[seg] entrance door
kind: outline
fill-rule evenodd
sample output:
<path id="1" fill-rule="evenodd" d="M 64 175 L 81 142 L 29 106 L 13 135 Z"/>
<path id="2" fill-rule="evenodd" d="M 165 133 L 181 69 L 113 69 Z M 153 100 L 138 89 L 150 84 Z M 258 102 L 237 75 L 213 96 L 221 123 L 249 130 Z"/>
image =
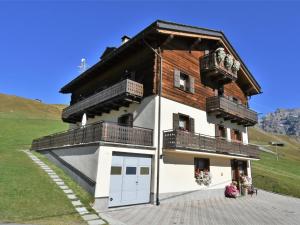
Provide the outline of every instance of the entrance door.
<path id="1" fill-rule="evenodd" d="M 110 207 L 117 206 L 135 204 L 146 203 L 150 201 L 150 191 L 151 169 L 151 156 L 143 156 L 131 155 L 127 155 L 113 155 L 112 160 L 110 182 L 110 188 L 109 205 Z"/>

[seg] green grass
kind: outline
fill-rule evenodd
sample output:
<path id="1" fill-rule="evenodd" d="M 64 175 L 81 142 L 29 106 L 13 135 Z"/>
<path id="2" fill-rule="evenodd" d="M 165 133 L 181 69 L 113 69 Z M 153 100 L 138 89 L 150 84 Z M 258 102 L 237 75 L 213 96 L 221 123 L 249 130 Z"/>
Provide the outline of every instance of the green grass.
<path id="1" fill-rule="evenodd" d="M 15 103 L 5 101 L 11 97 L 0 97 L 0 105 L 7 105 L 8 108 L 0 108 L 0 126 L 1 124 L 0 136 L 0 222 L 11 222 L 37 224 L 58 225 L 85 224 L 63 192 L 59 188 L 40 167 L 32 162 L 32 160 L 20 149 L 28 149 L 31 143 L 32 139 L 38 137 L 67 129 L 67 125 L 61 122 L 60 117 L 60 113 L 55 114 L 58 106 L 60 112 L 62 106 L 41 104 L 37 102 L 38 106 L 38 111 L 30 103 L 36 104 L 35 101 L 19 99 L 13 96 L 13 100 L 17 99 Z M 88 206 L 93 200 L 91 195 L 90 195 L 80 187 L 60 169 L 47 160 L 42 155 L 35 153 L 54 169 L 58 174 L 74 191 L 81 201 Z M 46 110 L 46 113 L 39 114 L 41 110 Z M 27 111 L 22 114 L 23 109 Z"/>
<path id="2" fill-rule="evenodd" d="M 277 147 L 279 155 L 279 160 L 276 159 L 276 155 L 269 153 L 264 152 L 260 154 L 261 160 L 252 162 L 252 169 L 254 184 L 258 187 L 270 191 L 274 192 L 293 196 L 300 197 L 300 143 L 294 139 L 287 136 L 281 135 L 276 135 L 268 133 L 256 128 L 251 128 L 253 129 L 249 129 L 249 136 L 250 142 L 257 144 L 264 145 L 268 145 L 268 142 L 273 141 L 284 142 L 286 146 L 282 147 Z M 266 148 L 276 153 L 276 148 L 274 147 L 266 146 Z"/>

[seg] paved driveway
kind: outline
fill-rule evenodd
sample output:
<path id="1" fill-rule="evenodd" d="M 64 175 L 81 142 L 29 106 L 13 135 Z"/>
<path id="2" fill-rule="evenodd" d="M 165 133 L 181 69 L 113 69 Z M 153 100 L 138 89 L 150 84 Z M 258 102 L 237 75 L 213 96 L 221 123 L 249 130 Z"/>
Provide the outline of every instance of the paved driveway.
<path id="1" fill-rule="evenodd" d="M 249 197 L 243 197 L 236 199 L 228 199 L 221 196 L 211 197 L 203 197 L 203 191 L 195 192 L 173 198 L 170 198 L 162 201 L 160 206 L 149 205 L 141 205 L 124 208 L 117 208 L 101 213 L 102 216 L 109 221 L 111 225 L 173 225 L 177 224 L 188 225 L 204 225 L 211 224 L 215 225 L 224 224 L 228 225 L 243 224 L 247 224 L 252 225 L 257 224 L 262 225 L 266 224 L 275 225 L 279 224 L 290 225 L 296 225 L 300 224 L 300 199 L 283 196 L 259 190 L 258 196 Z"/>

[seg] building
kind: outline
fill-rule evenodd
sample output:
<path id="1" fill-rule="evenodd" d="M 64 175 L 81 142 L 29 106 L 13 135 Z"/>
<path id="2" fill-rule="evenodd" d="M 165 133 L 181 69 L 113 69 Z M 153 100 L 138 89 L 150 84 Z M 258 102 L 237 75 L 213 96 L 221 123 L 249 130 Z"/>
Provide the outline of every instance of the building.
<path id="1" fill-rule="evenodd" d="M 160 199 L 195 190 L 223 190 L 225 186 L 233 180 L 238 180 L 241 173 L 251 176 L 251 160 L 259 160 L 257 147 L 248 144 L 247 127 L 257 124 L 257 113 L 249 109 L 248 97 L 261 93 L 261 88 L 239 56 L 222 32 L 158 20 L 132 38 L 124 36 L 120 47 L 108 47 L 101 56 L 99 62 L 60 89 L 60 93 L 71 93 L 70 106 L 64 109 L 62 115 L 63 121 L 70 123 L 70 130 L 33 140 L 32 149 L 43 153 L 66 170 L 83 186 L 95 196 L 95 207 L 101 210 L 110 207 L 143 203 L 159 203 Z M 202 176 L 204 172 L 208 176 Z"/>

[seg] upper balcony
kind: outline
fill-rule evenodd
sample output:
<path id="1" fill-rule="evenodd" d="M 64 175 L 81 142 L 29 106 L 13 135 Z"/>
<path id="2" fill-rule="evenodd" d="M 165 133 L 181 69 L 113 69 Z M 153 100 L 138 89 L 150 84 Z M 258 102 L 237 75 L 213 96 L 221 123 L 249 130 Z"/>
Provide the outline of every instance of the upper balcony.
<path id="1" fill-rule="evenodd" d="M 92 143 L 101 141 L 106 142 L 116 143 L 137 145 L 146 146 L 153 146 L 153 130 L 145 128 L 137 127 L 131 127 L 121 126 L 115 123 L 105 122 L 100 122 L 98 123 L 91 124 L 84 127 L 70 130 L 42 137 L 38 139 L 33 140 L 31 150 L 39 150 L 69 146 L 80 144 Z"/>
<path id="2" fill-rule="evenodd" d="M 218 48 L 217 50 L 211 53 L 204 56 L 201 60 L 201 76 L 202 80 L 204 84 L 213 88 L 217 88 L 236 80 L 237 78 L 237 73 L 240 68 L 240 62 L 234 59 L 230 54 L 226 54 L 223 48 Z"/>
<path id="3" fill-rule="evenodd" d="M 169 131 L 164 131 L 163 136 L 163 149 L 178 149 L 200 151 L 221 154 L 227 154 L 240 155 L 246 157 L 259 158 L 259 150 L 257 146 L 251 145 L 245 145 L 241 143 L 232 142 L 219 138 L 212 137 L 194 133 L 184 131 L 176 130 L 167 130 Z"/>
<path id="4" fill-rule="evenodd" d="M 126 106 L 133 102 L 140 102 L 143 96 L 143 84 L 133 81 L 129 79 L 126 79 L 104 90 L 86 98 L 86 99 L 80 101 L 68 107 L 63 110 L 62 117 L 63 121 L 68 122 L 77 122 L 81 121 L 82 115 L 85 113 L 92 116 L 99 115 L 104 112 L 108 113 L 111 109 L 118 109 L 119 107 Z"/>
<path id="5" fill-rule="evenodd" d="M 256 112 L 252 110 L 241 104 L 234 102 L 234 101 L 224 97 L 220 96 L 214 96 L 206 99 L 206 109 L 207 113 L 212 114 L 218 117 L 224 118 L 224 120 L 230 120 L 244 126 L 251 126 L 255 125 L 258 121 L 258 117 Z"/>

